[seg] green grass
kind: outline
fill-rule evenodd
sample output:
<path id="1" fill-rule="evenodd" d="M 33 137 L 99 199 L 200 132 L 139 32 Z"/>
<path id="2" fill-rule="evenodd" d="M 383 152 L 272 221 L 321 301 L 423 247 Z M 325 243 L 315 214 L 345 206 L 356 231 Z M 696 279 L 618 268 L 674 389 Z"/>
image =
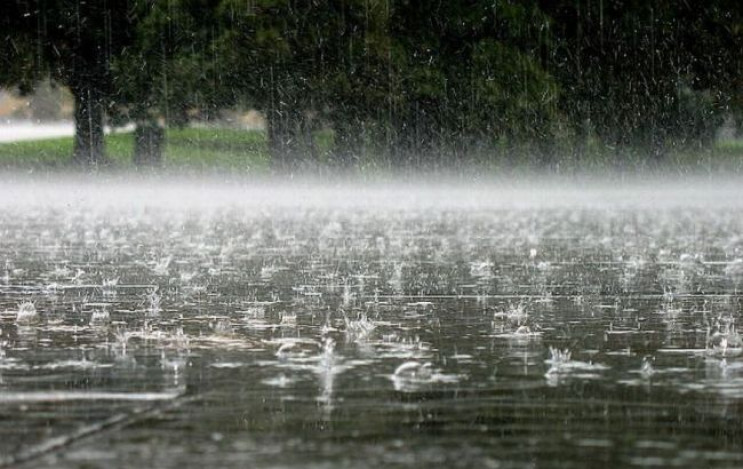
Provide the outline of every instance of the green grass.
<path id="1" fill-rule="evenodd" d="M 688 149 L 672 152 L 664 163 L 674 168 L 679 168 L 680 171 L 693 171 L 707 173 L 734 173 L 739 174 L 743 172 L 743 140 L 729 140 L 718 142 L 709 147 L 696 149 Z"/>
<path id="2" fill-rule="evenodd" d="M 197 170 L 218 169 L 253 172 L 262 172 L 268 169 L 270 162 L 267 139 L 264 132 L 217 128 L 186 128 L 168 130 L 166 146 L 164 152 L 164 163 L 166 167 L 174 169 L 185 168 Z"/>
<path id="3" fill-rule="evenodd" d="M 60 166 L 66 164 L 72 154 L 73 142 L 71 138 L 55 138 L 35 141 L 28 141 L 0 144 L 0 164 L 4 167 L 17 167 Z"/>
<path id="4" fill-rule="evenodd" d="M 164 165 L 166 169 L 183 170 L 219 170 L 253 172 L 261 172 L 268 169 L 270 161 L 265 132 L 217 128 L 168 129 L 164 151 Z M 0 144 L 0 167 L 25 169 L 40 168 L 63 168 L 71 166 L 73 143 L 73 137 L 58 138 Z M 132 133 L 121 133 L 105 136 L 107 158 L 115 168 L 133 168 L 132 158 L 134 141 Z"/>
<path id="5" fill-rule="evenodd" d="M 270 169 L 270 159 L 267 140 L 265 132 L 213 127 L 209 128 L 168 129 L 164 151 L 164 169 L 168 171 L 207 172 L 264 173 Z M 659 169 L 663 171 L 730 172 L 743 173 L 743 140 L 732 140 L 718 143 L 709 148 L 672 151 L 662 159 L 654 162 L 643 155 L 621 150 L 606 149 L 600 146 L 588 149 L 588 155 L 580 158 L 568 157 L 560 160 L 560 171 L 601 172 L 619 167 L 631 170 Z M 0 144 L 0 168 L 13 168 L 25 170 L 74 168 L 71 162 L 73 139 L 69 137 Z M 478 166 L 494 173 L 500 173 L 509 169 L 529 171 L 540 168 L 527 147 L 523 154 L 513 150 L 483 154 Z M 134 140 L 132 133 L 106 135 L 106 153 L 112 167 L 116 169 L 133 169 L 132 159 Z M 333 145 L 333 132 L 323 131 L 316 135 L 319 164 L 327 162 L 329 153 Z M 370 157 L 368 165 L 362 164 L 362 172 L 374 167 L 374 158 Z"/>

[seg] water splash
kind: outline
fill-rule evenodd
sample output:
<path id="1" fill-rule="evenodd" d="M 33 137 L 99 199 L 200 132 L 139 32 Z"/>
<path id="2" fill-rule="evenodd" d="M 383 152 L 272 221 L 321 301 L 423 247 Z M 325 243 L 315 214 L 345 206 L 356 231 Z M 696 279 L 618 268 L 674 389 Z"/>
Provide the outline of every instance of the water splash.
<path id="1" fill-rule="evenodd" d="M 27 326 L 37 324 L 39 323 L 40 319 L 39 315 L 33 302 L 26 301 L 19 304 L 18 307 L 16 317 L 16 324 L 23 326 Z"/>
<path id="2" fill-rule="evenodd" d="M 735 323 L 735 318 L 727 316 L 717 318 L 714 325 L 708 328 L 706 344 L 706 350 L 709 355 L 717 357 L 728 357 L 737 356 L 743 353 L 743 338 L 738 334 Z"/>
<path id="3" fill-rule="evenodd" d="M 107 278 L 103 280 L 101 287 L 101 292 L 104 298 L 115 298 L 117 295 L 117 289 L 119 281 L 119 276 L 114 278 Z"/>
<path id="4" fill-rule="evenodd" d="M 561 349 L 552 346 L 549 348 L 550 358 L 544 361 L 551 366 L 545 374 L 548 384 L 552 386 L 558 385 L 566 379 L 596 379 L 600 378 L 600 372 L 610 369 L 606 365 L 574 360 L 572 358 L 572 352 L 568 349 Z"/>
<path id="5" fill-rule="evenodd" d="M 436 383 L 458 383 L 463 377 L 459 375 L 451 374 L 445 374 L 435 368 L 431 362 L 412 361 L 408 361 L 399 365 L 389 377 L 393 384 L 394 390 L 404 392 L 415 392 L 423 390 Z"/>
<path id="6" fill-rule="evenodd" d="M 90 326 L 101 327 L 109 325 L 111 319 L 109 311 L 105 309 L 99 309 L 92 312 L 90 320 Z"/>
<path id="7" fill-rule="evenodd" d="M 344 331 L 346 342 L 362 342 L 368 340 L 376 328 L 376 322 L 369 320 L 366 313 L 360 313 L 358 319 L 349 319 L 344 312 L 343 317 L 345 326 Z"/>

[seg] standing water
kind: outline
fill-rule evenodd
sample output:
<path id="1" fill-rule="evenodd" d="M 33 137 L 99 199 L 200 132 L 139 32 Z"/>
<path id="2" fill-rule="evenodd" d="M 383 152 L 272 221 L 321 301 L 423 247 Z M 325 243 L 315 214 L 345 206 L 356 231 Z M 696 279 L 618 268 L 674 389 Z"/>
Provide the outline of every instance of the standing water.
<path id="1" fill-rule="evenodd" d="M 571 467 L 622 466 L 739 467 L 743 459 L 743 341 L 738 333 L 743 275 L 743 194 L 734 185 L 691 191 L 680 186 L 574 190 L 480 187 L 400 187 L 330 188 L 198 183 L 183 184 L 13 184 L 5 187 L 0 210 L 0 466 L 51 467 L 432 467 Z"/>

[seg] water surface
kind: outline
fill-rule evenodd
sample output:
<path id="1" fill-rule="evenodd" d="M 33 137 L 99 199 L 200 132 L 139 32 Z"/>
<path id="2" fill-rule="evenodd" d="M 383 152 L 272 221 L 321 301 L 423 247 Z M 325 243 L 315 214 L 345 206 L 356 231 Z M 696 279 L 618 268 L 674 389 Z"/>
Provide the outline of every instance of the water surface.
<path id="1" fill-rule="evenodd" d="M 736 184 L 712 187 L 599 185 L 581 189 L 535 186 L 364 186 L 360 188 L 199 183 L 20 183 L 8 184 L 0 210 L 0 462 L 31 467 L 431 467 L 569 467 L 622 466 L 739 467 L 743 459 L 743 430 L 740 425 L 743 397 L 743 343 L 737 332 L 743 276 L 743 205 Z"/>

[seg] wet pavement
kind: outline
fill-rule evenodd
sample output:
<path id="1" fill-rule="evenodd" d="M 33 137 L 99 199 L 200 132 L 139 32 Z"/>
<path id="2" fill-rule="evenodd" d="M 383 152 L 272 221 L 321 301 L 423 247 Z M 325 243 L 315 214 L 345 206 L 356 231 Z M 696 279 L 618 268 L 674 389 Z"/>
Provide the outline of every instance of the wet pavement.
<path id="1" fill-rule="evenodd" d="M 354 192 L 314 188 L 179 187 L 18 184 L 0 208 L 0 465 L 13 467 L 431 467 L 593 467 L 597 466 L 738 467 L 743 463 L 743 430 L 740 425 L 743 396 L 743 341 L 737 332 L 743 276 L 743 209 L 736 187 L 694 198 L 682 190 L 633 192 L 634 198 L 596 189 L 589 191 L 474 189 L 366 189 Z"/>

